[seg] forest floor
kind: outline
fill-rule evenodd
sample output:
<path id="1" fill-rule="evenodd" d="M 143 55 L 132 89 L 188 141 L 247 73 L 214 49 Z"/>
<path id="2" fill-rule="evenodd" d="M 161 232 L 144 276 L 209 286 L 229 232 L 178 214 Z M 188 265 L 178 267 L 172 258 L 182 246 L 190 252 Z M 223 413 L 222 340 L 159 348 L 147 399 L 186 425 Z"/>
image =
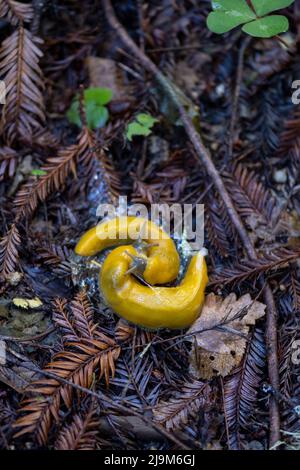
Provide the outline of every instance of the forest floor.
<path id="1" fill-rule="evenodd" d="M 6 105 L 1 106 L 0 183 L 0 439 L 0 449 L 154 449 L 163 450 L 198 449 L 239 449 L 300 448 L 300 196 L 300 108 L 292 103 L 293 82 L 300 79 L 300 1 L 285 10 L 291 30 L 283 36 L 286 45 L 277 39 L 248 38 L 238 29 L 221 36 L 209 32 L 205 20 L 211 8 L 210 0 L 115 0 L 112 5 L 124 30 L 116 29 L 107 0 L 76 0 L 28 2 L 11 10 L 6 1 L 0 0 L 0 75 L 7 87 Z M 209 279 L 205 309 L 215 321 L 202 334 L 168 330 L 148 331 L 123 321 L 106 306 L 98 285 L 99 266 L 107 254 L 85 259 L 74 254 L 75 245 L 84 232 L 97 223 L 96 209 L 101 202 L 117 203 L 119 196 L 128 196 L 128 203 L 205 204 L 205 242 Z M 80 116 L 84 119 L 83 90 L 91 87 L 110 88 L 113 96 L 107 105 L 108 121 L 101 128 L 93 130 L 70 123 L 67 114 L 75 97 L 80 95 Z M 158 119 L 149 135 L 126 139 L 126 129 L 141 112 Z M 128 38 L 133 40 L 141 52 L 136 54 Z M 184 240 L 177 245 L 184 260 Z M 168 87 L 176 90 L 174 100 Z M 222 321 L 230 316 L 229 326 Z M 204 320 L 196 325 L 203 330 Z"/>

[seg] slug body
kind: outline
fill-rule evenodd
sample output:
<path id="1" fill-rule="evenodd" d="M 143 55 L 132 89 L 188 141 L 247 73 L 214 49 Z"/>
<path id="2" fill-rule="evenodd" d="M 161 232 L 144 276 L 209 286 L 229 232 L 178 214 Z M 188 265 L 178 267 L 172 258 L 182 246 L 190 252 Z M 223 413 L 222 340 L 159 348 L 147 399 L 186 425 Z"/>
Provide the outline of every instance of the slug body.
<path id="1" fill-rule="evenodd" d="M 76 254 L 83 256 L 92 256 L 107 248 L 119 245 L 125 245 L 132 241 L 136 241 L 138 234 L 148 245 L 153 245 L 148 249 L 147 258 L 147 264 L 143 276 L 146 282 L 152 285 L 169 283 L 176 279 L 180 266 L 180 260 L 174 242 L 165 232 L 152 222 L 140 217 L 127 217 L 123 216 L 102 223 L 86 232 L 80 240 L 75 249 Z"/>
<path id="2" fill-rule="evenodd" d="M 139 217 L 120 217 L 101 224 L 88 231 L 80 240 L 75 250 L 80 256 L 92 256 L 106 248 L 126 243 L 131 240 L 134 230 L 143 231 L 146 226 L 149 230 L 144 240 L 155 245 L 147 249 L 146 266 L 143 275 L 145 280 L 150 286 L 143 285 L 133 276 L 129 272 L 134 258 L 141 256 L 133 245 L 118 246 L 107 257 L 104 262 L 100 273 L 99 282 L 100 288 L 107 303 L 118 315 L 133 323 L 146 328 L 153 329 L 166 328 L 175 329 L 188 328 L 200 314 L 204 299 L 205 288 L 208 281 L 206 264 L 204 256 L 200 251 L 192 257 L 185 276 L 179 285 L 175 287 L 151 286 L 173 281 L 178 275 L 180 264 L 179 257 L 174 243 L 170 237 L 152 222 Z M 119 234 L 122 229 L 122 238 L 114 237 L 115 233 Z"/>

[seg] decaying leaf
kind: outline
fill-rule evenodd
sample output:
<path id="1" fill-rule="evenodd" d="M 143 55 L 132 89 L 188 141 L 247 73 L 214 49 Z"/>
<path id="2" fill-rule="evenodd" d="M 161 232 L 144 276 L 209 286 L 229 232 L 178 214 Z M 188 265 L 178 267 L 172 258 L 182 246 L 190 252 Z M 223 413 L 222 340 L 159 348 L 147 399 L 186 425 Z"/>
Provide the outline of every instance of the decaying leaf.
<path id="1" fill-rule="evenodd" d="M 0 384 L 3 383 L 19 393 L 24 393 L 25 390 L 34 378 L 36 379 L 40 376 L 36 373 L 37 368 L 36 364 L 27 357 L 22 354 L 22 350 L 18 345 L 8 346 L 5 341 L 0 341 Z M 14 354 L 16 354 L 21 361 L 18 365 Z"/>
<path id="2" fill-rule="evenodd" d="M 35 373 L 30 371 L 26 368 L 32 364 L 28 361 L 25 368 L 21 366 L 11 366 L 7 367 L 0 365 L 0 382 L 5 384 L 12 389 L 19 393 L 23 393 L 29 385 Z"/>
<path id="3" fill-rule="evenodd" d="M 235 294 L 231 293 L 228 297 L 224 299 L 212 293 L 207 296 L 201 315 L 192 326 L 188 333 L 195 333 L 191 340 L 193 343 L 190 359 L 190 366 L 191 372 L 196 378 L 209 379 L 218 374 L 225 376 L 229 374 L 233 368 L 239 364 L 244 354 L 247 342 L 247 337 L 249 330 L 249 326 L 254 325 L 256 321 L 264 315 L 266 306 L 259 302 L 251 300 L 251 295 L 247 294 L 237 299 Z"/>
<path id="4" fill-rule="evenodd" d="M 43 312 L 39 310 L 23 309 L 11 307 L 7 312 L 7 316 L 3 318 L 5 319 L 0 324 L 0 334 L 7 336 L 14 337 L 30 337 L 41 334 L 46 330 L 48 325 L 48 321 L 47 317 Z"/>
<path id="5" fill-rule="evenodd" d="M 89 56 L 86 60 L 90 78 L 90 87 L 105 87 L 110 89 L 113 93 L 113 100 L 128 98 L 132 93 L 130 86 L 127 82 L 125 73 L 118 67 L 116 62 L 110 59 L 97 57 Z"/>

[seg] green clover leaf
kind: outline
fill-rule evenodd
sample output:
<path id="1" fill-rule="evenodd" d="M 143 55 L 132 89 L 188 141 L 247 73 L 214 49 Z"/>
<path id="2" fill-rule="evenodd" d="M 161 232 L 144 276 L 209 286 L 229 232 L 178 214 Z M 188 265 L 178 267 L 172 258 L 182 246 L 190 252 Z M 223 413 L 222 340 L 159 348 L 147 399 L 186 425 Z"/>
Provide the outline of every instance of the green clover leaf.
<path id="1" fill-rule="evenodd" d="M 91 101 L 86 103 L 85 107 L 86 113 L 87 125 L 89 129 L 96 129 L 104 127 L 108 119 L 109 115 L 107 108 L 101 105 L 100 105 L 93 101 Z"/>
<path id="2" fill-rule="evenodd" d="M 111 101 L 113 95 L 111 90 L 107 88 L 89 88 L 84 91 L 84 105 L 88 129 L 97 129 L 105 126 L 106 122 L 108 121 L 109 115 L 107 108 L 104 106 Z M 67 113 L 67 116 L 70 122 L 78 126 L 78 127 L 82 127 L 80 112 L 79 96 L 77 95 L 74 99 L 72 103 L 70 108 Z"/>
<path id="3" fill-rule="evenodd" d="M 269 38 L 275 36 L 279 34 L 287 31 L 289 27 L 288 19 L 284 16 L 280 15 L 272 15 L 257 20 L 244 25 L 242 29 L 245 33 L 255 37 L 265 38 Z"/>
<path id="4" fill-rule="evenodd" d="M 156 122 L 158 122 L 158 119 L 154 118 L 150 115 L 145 113 L 141 113 L 137 115 L 136 120 L 142 125 L 150 129 L 151 129 Z"/>
<path id="5" fill-rule="evenodd" d="M 89 88 L 84 91 L 84 97 L 85 101 L 89 103 L 92 102 L 98 105 L 104 105 L 108 104 L 111 100 L 113 95 L 112 90 L 107 88 Z"/>
<path id="6" fill-rule="evenodd" d="M 285 8 L 291 5 L 294 1 L 295 0 L 252 0 L 252 4 L 258 16 L 264 16 L 268 14 L 277 10 Z"/>
<path id="7" fill-rule="evenodd" d="M 211 12 L 208 16 L 207 20 L 207 24 L 210 30 L 215 33 L 220 34 L 227 32 L 239 25 L 243 24 L 257 18 L 256 16 L 246 2 L 246 0 L 218 0 L 212 2 L 212 7 L 215 11 Z"/>
<path id="8" fill-rule="evenodd" d="M 158 119 L 152 117 L 151 115 L 143 113 L 141 113 L 136 116 L 136 119 L 132 122 L 128 124 L 126 132 L 126 136 L 129 141 L 132 141 L 132 137 L 135 136 L 147 136 L 151 134 L 153 125 L 157 122 L 158 122 Z"/>
<path id="9" fill-rule="evenodd" d="M 264 16 L 274 11 L 290 6 L 295 0 L 251 0 L 252 9 L 248 4 L 246 0 L 212 0 L 212 7 L 213 11 L 207 16 L 207 26 L 213 33 L 222 34 L 227 32 L 238 26 L 243 25 L 242 30 L 252 36 L 266 38 L 272 37 L 287 31 L 289 27 L 288 19 L 281 15 Z"/>

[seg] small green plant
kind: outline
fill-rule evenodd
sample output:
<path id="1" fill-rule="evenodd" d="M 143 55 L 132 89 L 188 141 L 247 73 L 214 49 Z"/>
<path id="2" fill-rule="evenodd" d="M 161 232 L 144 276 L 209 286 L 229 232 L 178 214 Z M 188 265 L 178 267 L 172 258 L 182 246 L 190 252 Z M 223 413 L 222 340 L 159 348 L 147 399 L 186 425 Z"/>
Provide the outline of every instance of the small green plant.
<path id="1" fill-rule="evenodd" d="M 222 34 L 227 32 L 238 26 L 243 25 L 242 30 L 246 33 L 255 37 L 268 38 L 273 37 L 288 30 L 289 26 L 288 19 L 282 15 L 270 15 L 268 14 L 289 6 L 295 1 L 293 0 L 252 0 L 248 2 L 245 0 L 213 0 L 212 3 L 213 12 L 208 15 L 207 22 L 208 27 L 213 33 Z"/>
<path id="2" fill-rule="evenodd" d="M 130 123 L 129 124 L 126 131 L 126 136 L 129 141 L 131 141 L 133 136 L 147 136 L 151 134 L 153 125 L 158 122 L 158 119 L 154 118 L 150 115 L 145 113 L 141 113 L 137 115 L 135 120 Z"/>
<path id="3" fill-rule="evenodd" d="M 100 128 L 104 126 L 108 120 L 109 116 L 109 112 L 105 105 L 111 101 L 113 95 L 111 90 L 107 88 L 89 88 L 84 91 L 83 95 L 84 101 L 84 107 L 87 123 L 88 128 L 92 130 Z M 82 127 L 80 112 L 80 99 L 79 95 L 76 95 L 67 114 L 67 116 L 70 122 L 77 125 L 78 127 Z"/>

